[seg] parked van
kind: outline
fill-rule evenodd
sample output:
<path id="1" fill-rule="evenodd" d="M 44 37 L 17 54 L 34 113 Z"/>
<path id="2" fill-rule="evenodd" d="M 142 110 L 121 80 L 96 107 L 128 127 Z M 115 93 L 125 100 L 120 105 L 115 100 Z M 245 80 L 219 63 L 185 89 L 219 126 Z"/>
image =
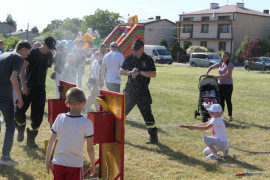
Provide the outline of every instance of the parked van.
<path id="1" fill-rule="evenodd" d="M 191 53 L 189 62 L 191 66 L 195 67 L 199 66 L 197 67 L 208 67 L 214 64 L 221 62 L 221 58 L 218 54 L 205 52 L 194 52 L 196 53 Z"/>
<path id="2" fill-rule="evenodd" d="M 172 56 L 170 54 L 168 50 L 165 46 L 153 45 L 144 45 L 144 49 L 145 53 L 153 58 L 154 62 L 159 63 L 166 64 L 164 63 L 168 64 L 172 64 L 173 60 L 172 61 Z"/>

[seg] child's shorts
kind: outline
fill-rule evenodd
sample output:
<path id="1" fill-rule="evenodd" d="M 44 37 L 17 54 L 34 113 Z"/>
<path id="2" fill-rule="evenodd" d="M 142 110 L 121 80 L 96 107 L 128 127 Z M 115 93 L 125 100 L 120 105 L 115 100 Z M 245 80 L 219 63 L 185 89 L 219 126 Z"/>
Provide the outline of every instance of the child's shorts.
<path id="1" fill-rule="evenodd" d="M 68 179 L 76 180 L 80 180 L 83 179 L 84 175 L 83 176 L 83 171 L 82 167 L 70 167 L 54 164 L 53 168 L 54 180 L 61 180 L 66 178 L 64 177 L 68 177 Z"/>
<path id="2" fill-rule="evenodd" d="M 214 146 L 218 148 L 216 149 L 222 150 L 226 149 L 227 145 L 228 147 L 228 142 L 226 141 L 222 141 L 218 138 L 211 136 L 204 136 L 204 141 L 208 147 L 210 145 L 214 145 Z"/>

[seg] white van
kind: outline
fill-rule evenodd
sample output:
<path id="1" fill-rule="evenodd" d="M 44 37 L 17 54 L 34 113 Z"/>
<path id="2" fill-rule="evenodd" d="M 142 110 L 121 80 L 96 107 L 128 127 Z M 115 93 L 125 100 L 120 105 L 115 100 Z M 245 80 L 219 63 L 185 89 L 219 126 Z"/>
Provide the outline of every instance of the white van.
<path id="1" fill-rule="evenodd" d="M 169 51 L 168 50 L 165 46 L 153 45 L 144 45 L 144 49 L 145 53 L 153 58 L 154 62 L 159 63 L 166 64 L 164 63 L 168 64 L 172 64 L 173 61 Z"/>

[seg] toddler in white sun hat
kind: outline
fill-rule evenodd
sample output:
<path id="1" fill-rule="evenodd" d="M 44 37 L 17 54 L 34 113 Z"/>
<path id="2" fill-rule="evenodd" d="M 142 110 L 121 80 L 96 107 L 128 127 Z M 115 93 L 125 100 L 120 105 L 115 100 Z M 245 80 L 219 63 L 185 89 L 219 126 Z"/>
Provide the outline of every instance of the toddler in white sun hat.
<path id="1" fill-rule="evenodd" d="M 213 135 L 209 136 L 211 135 L 204 136 L 204 141 L 208 147 L 207 146 L 204 150 L 204 154 L 207 155 L 207 159 L 219 159 L 222 157 L 216 152 L 221 151 L 223 151 L 223 156 L 228 156 L 228 147 L 229 149 L 227 136 L 225 128 L 225 124 L 222 117 L 221 118 L 222 111 L 222 107 L 218 104 L 213 104 L 208 110 L 211 117 L 211 120 L 207 121 L 207 122 L 194 125 L 186 126 L 185 127 L 191 130 L 206 130 L 210 128 L 212 129 Z"/>

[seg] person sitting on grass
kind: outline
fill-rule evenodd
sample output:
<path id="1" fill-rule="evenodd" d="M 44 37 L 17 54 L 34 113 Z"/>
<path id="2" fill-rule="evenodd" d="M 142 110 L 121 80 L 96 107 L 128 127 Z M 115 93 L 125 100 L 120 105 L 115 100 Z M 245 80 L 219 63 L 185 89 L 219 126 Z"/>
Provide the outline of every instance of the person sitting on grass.
<path id="1" fill-rule="evenodd" d="M 185 127 L 191 130 L 206 130 L 210 128 L 211 128 L 213 133 L 213 136 L 204 136 L 204 141 L 208 147 L 204 149 L 204 154 L 207 155 L 207 159 L 221 159 L 221 156 L 216 152 L 221 151 L 223 151 L 223 156 L 228 156 L 228 152 L 229 148 L 228 143 L 227 136 L 223 119 L 221 116 L 222 112 L 222 107 L 218 104 L 213 104 L 208 110 L 211 117 L 211 120 L 204 123 L 202 123 L 194 125 L 184 126 Z"/>
<path id="2" fill-rule="evenodd" d="M 83 111 L 86 101 L 84 93 L 81 89 L 74 87 L 67 91 L 66 96 L 66 104 L 70 109 L 70 113 L 63 113 L 58 115 L 53 124 L 51 128 L 52 132 L 46 153 L 46 158 L 45 162 L 48 175 L 50 170 L 52 170 L 54 175 L 54 179 L 83 179 L 83 166 L 84 158 L 83 154 L 84 142 L 86 138 L 87 144 L 87 150 L 91 163 L 91 176 L 95 175 L 95 169 L 93 141 L 93 134 L 94 136 L 93 127 L 91 121 L 82 116 L 81 113 Z M 57 137 L 58 141 L 55 150 L 54 156 L 52 160 L 53 166 L 50 161 L 53 148 Z"/>

